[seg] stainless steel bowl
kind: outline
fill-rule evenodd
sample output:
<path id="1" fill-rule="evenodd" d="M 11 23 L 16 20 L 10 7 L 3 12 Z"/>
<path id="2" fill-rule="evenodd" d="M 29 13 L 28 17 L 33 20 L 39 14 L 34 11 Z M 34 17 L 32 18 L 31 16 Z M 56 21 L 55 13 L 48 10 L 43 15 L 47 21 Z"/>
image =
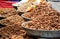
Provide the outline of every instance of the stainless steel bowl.
<path id="1" fill-rule="evenodd" d="M 26 30 L 28 35 L 39 37 L 50 38 L 56 37 L 60 37 L 60 30 L 34 30 L 27 28 L 25 28 L 26 24 L 30 22 L 24 22 L 22 25 L 23 29 L 25 29 Z"/>
<path id="2" fill-rule="evenodd" d="M 29 21 L 33 19 L 29 18 L 28 18 L 24 16 L 25 14 L 20 15 L 23 17 L 25 21 Z"/>

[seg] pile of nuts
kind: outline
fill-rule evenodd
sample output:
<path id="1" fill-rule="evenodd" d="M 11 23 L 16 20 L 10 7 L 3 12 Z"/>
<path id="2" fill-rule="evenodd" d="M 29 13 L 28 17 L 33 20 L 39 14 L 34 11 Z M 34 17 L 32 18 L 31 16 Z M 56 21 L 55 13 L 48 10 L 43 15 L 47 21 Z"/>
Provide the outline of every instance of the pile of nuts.
<path id="1" fill-rule="evenodd" d="M 30 11 L 24 14 L 25 17 L 28 18 L 34 19 L 35 18 L 39 15 L 43 15 L 45 13 L 51 12 L 49 11 L 53 8 L 49 5 L 44 3 L 40 3 L 39 5 L 35 5 L 33 9 Z"/>
<path id="2" fill-rule="evenodd" d="M 18 14 L 16 10 L 17 9 L 11 8 L 0 8 L 0 17 L 8 17 L 13 15 Z"/>
<path id="3" fill-rule="evenodd" d="M 36 17 L 36 18 L 29 22 L 27 24 L 25 27 L 30 29 L 37 30 L 60 30 L 60 12 L 57 11 L 52 8 L 48 7 L 50 8 L 45 8 L 41 9 L 44 11 L 41 12 L 45 12 L 41 14 Z"/>
<path id="4" fill-rule="evenodd" d="M 5 27 L 0 29 L 0 34 L 2 34 L 2 37 L 1 35 L 0 39 L 32 39 L 32 38 L 26 35 L 26 31 L 20 28 L 19 26 L 15 25 L 16 26 L 11 26 Z"/>
<path id="5" fill-rule="evenodd" d="M 0 24 L 7 25 L 7 26 L 11 25 L 15 25 L 16 24 L 21 26 L 21 25 L 24 21 L 24 20 L 21 16 L 17 15 L 13 15 L 13 16 L 8 17 L 5 19 L 0 20 Z"/>
<path id="6" fill-rule="evenodd" d="M 0 20 L 0 39 L 34 39 L 30 37 L 31 36 L 26 35 L 26 31 L 22 29 L 24 28 L 21 27 L 21 25 L 24 21 L 24 19 L 20 16 L 19 15 L 15 9 L 11 8 L 0 8 L 0 17 L 7 17 L 4 19 Z"/>
<path id="7" fill-rule="evenodd" d="M 26 13 L 24 13 L 24 15 L 27 19 L 28 18 L 34 19 L 26 23 L 24 27 L 29 29 L 36 30 L 60 30 L 60 12 L 59 12 L 55 10 L 49 5 L 45 3 L 40 3 L 39 5 L 35 5 L 31 10 Z M 18 13 L 15 9 L 5 8 L 1 8 L 0 11 L 0 17 L 7 17 L 4 19 L 0 20 L 0 26 L 5 26 L 1 28 L 0 29 L 0 39 L 35 39 L 32 37 L 28 36 L 26 31 L 24 30 L 23 29 L 21 25 L 24 21 L 25 22 L 23 18 L 21 16 L 20 17 Z M 26 9 L 28 6 L 25 8 Z M 25 11 L 24 9 L 23 11 Z M 29 3 L 28 4 L 29 6 Z M 20 7 L 19 6 L 19 8 L 20 8 Z M 38 38 L 37 37 L 37 39 L 38 39 Z"/>

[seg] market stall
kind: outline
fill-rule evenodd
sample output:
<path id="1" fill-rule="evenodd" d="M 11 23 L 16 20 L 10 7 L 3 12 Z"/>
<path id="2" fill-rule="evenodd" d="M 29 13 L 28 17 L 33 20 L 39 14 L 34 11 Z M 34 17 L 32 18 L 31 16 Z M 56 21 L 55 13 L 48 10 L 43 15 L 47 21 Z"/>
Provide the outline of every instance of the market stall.
<path id="1" fill-rule="evenodd" d="M 0 1 L 0 39 L 60 39 L 60 5 L 57 3 L 60 3 L 60 2 L 57 1 L 53 2 L 50 0 L 51 1 L 47 0 L 23 0 L 19 2 L 16 1 L 18 0 L 11 0 L 9 1 Z"/>

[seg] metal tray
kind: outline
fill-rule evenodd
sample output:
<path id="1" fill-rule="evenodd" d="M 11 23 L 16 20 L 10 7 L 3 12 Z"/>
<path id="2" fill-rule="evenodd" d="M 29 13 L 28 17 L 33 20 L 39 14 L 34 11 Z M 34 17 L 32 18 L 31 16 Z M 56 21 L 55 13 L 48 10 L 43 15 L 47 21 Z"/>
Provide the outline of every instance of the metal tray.
<path id="1" fill-rule="evenodd" d="M 24 16 L 25 14 L 20 15 L 23 17 L 25 21 L 31 21 L 33 19 L 29 18 L 28 18 Z"/>
<path id="2" fill-rule="evenodd" d="M 23 29 L 24 29 L 26 30 L 28 35 L 33 36 L 44 38 L 54 38 L 52 37 L 56 38 L 54 37 L 60 37 L 60 30 L 34 30 L 26 28 L 25 28 L 26 24 L 27 23 L 29 22 L 24 22 L 22 25 Z"/>

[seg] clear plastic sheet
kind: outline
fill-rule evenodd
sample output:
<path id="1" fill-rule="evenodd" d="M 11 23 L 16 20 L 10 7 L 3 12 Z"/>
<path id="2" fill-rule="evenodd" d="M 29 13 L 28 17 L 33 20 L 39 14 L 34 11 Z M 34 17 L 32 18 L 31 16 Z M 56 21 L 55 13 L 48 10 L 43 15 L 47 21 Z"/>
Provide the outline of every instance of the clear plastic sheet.
<path id="1" fill-rule="evenodd" d="M 53 8 L 59 12 L 60 12 L 60 2 L 48 2 L 52 4 L 52 8 Z"/>

